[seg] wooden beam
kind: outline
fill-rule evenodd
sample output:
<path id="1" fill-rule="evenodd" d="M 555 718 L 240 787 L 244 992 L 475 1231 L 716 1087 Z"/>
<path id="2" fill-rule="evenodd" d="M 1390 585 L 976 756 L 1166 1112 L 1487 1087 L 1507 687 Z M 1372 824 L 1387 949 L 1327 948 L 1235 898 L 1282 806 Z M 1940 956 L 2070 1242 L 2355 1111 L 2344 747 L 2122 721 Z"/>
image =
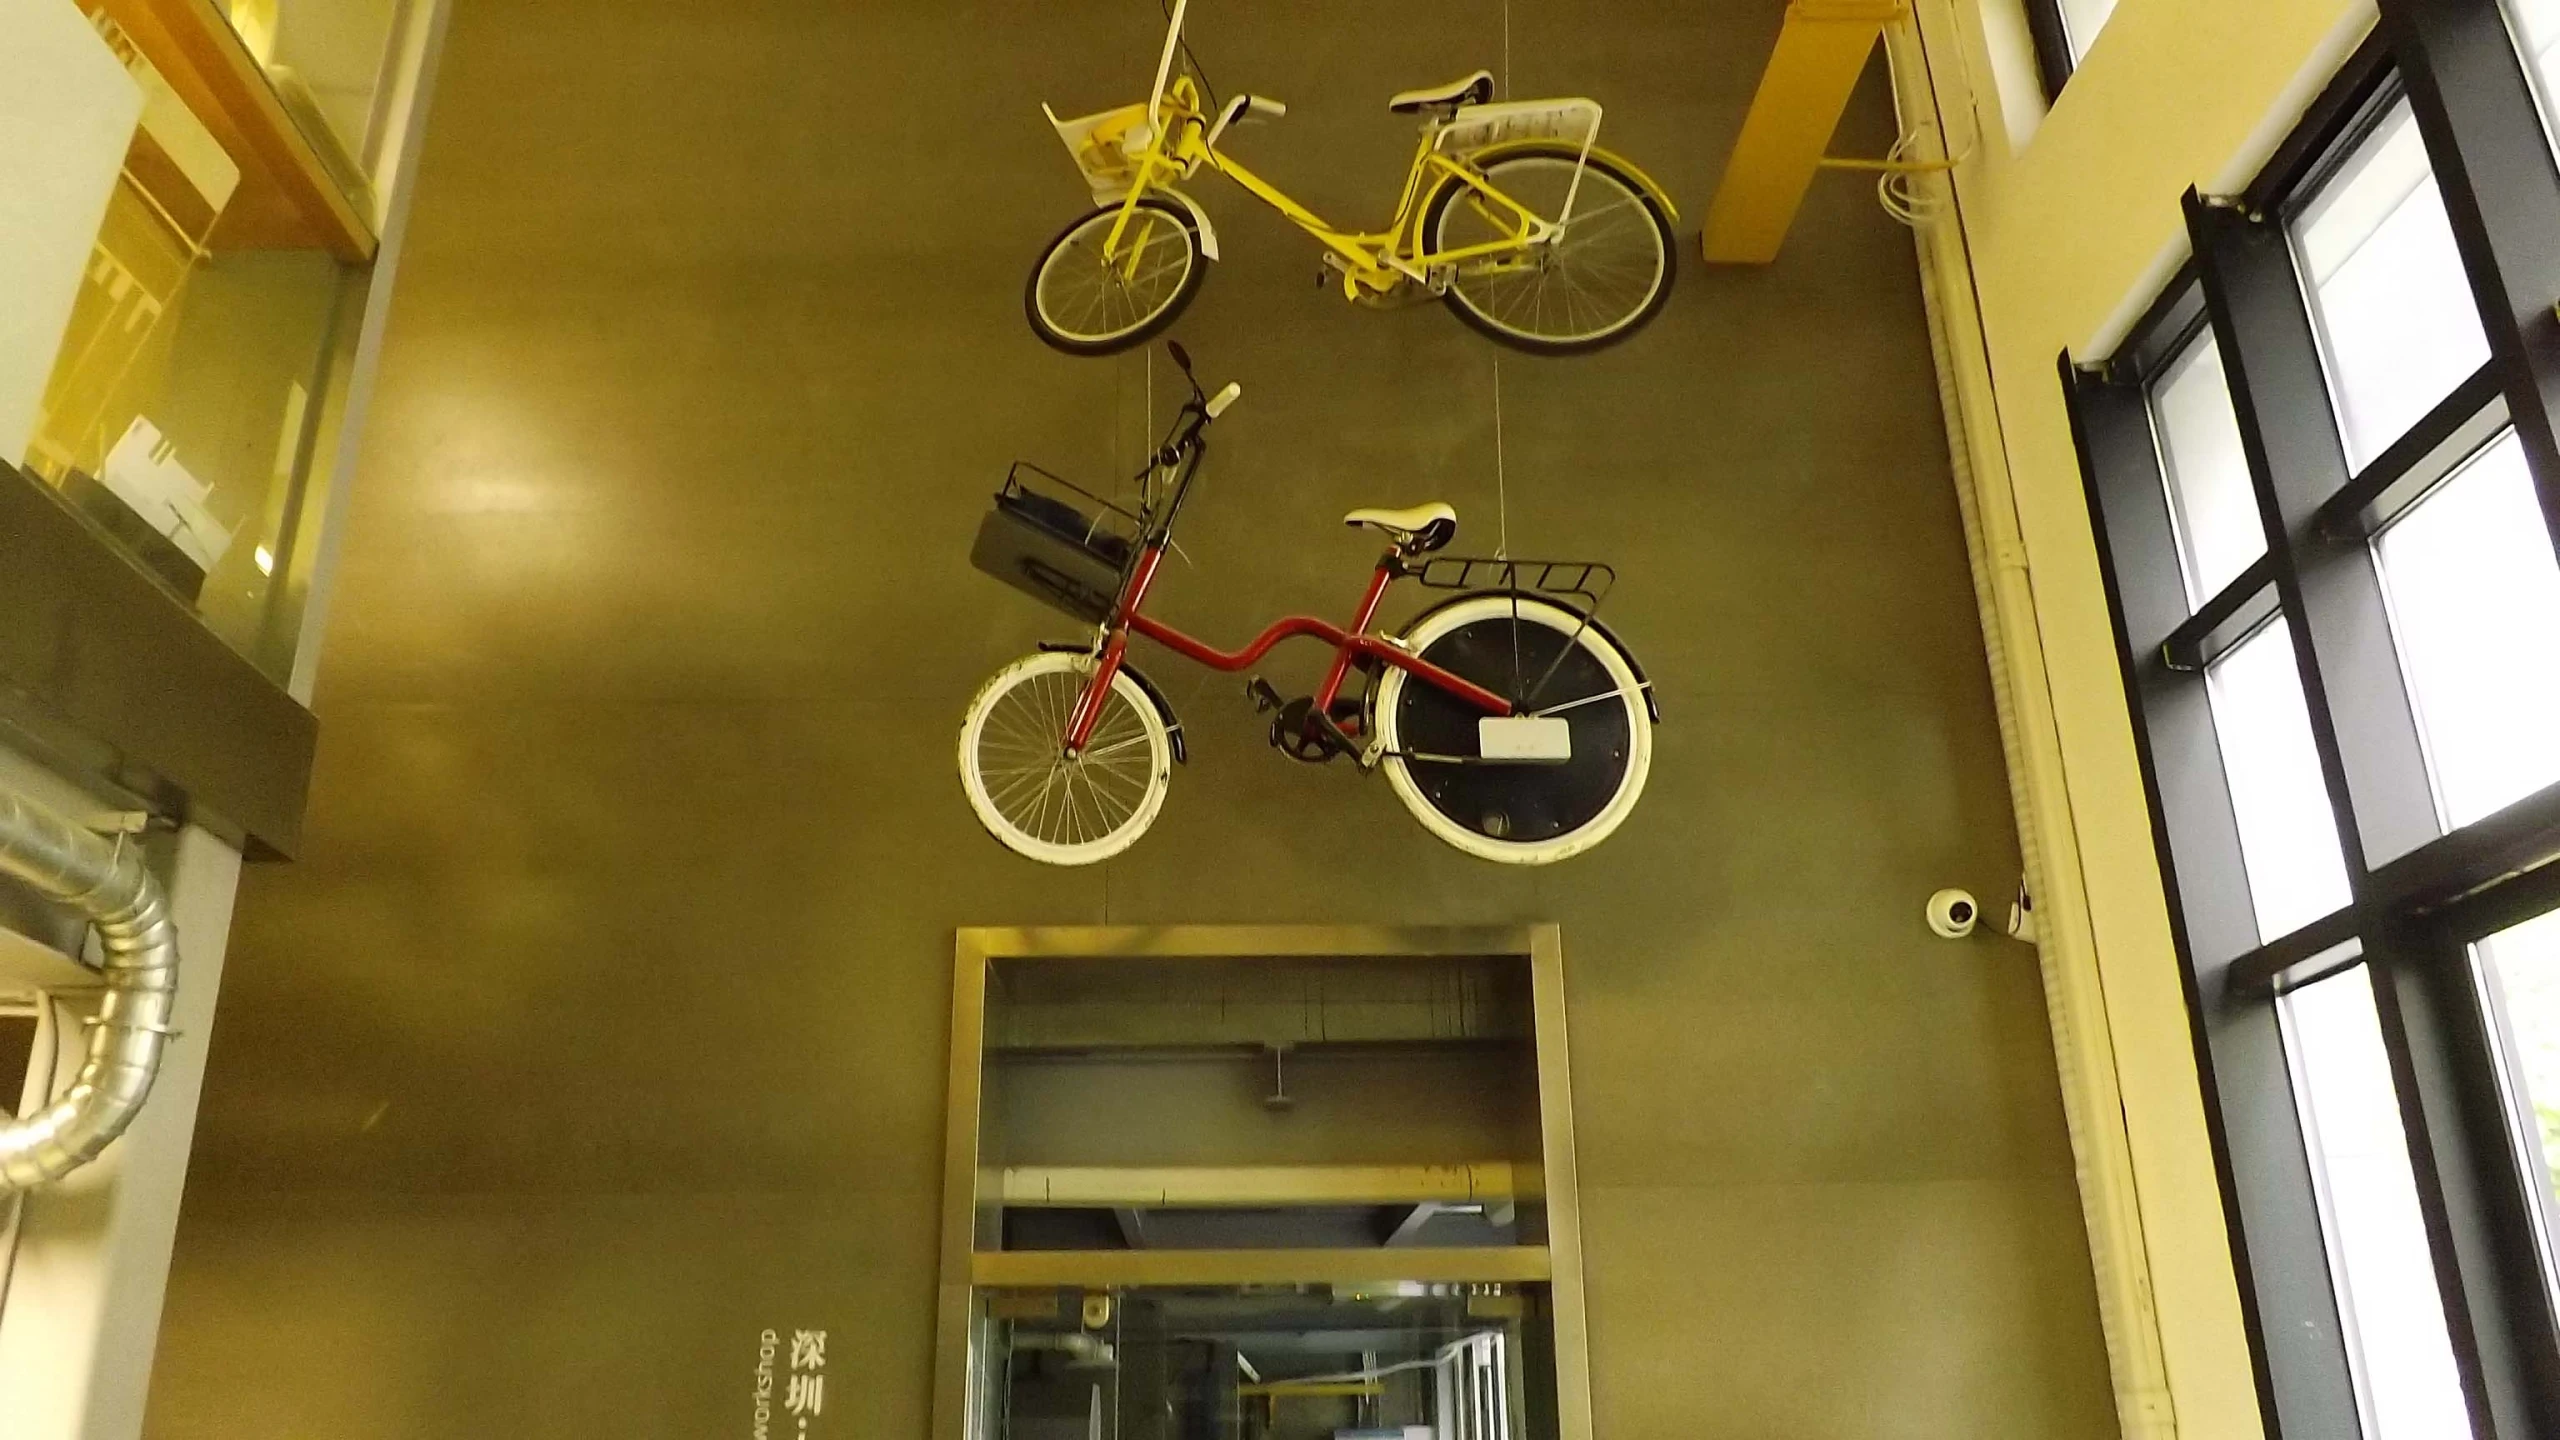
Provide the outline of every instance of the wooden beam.
<path id="1" fill-rule="evenodd" d="M 241 168 L 241 183 L 212 233 L 214 249 L 325 249 L 353 264 L 370 261 L 379 243 L 370 226 L 291 117 L 261 67 L 210 0 L 81 0 L 84 9 L 111 18 Z"/>
<path id="2" fill-rule="evenodd" d="M 1098 1288 L 1191 1285 L 1544 1282 L 1550 1278 L 1550 1258 L 1543 1246 L 1377 1250 L 1295 1249 L 1232 1251 L 1201 1250 L 978 1252 L 971 1257 L 971 1279 L 978 1286 L 1028 1289 L 1055 1286 Z"/>
<path id="3" fill-rule="evenodd" d="M 1373 1396 L 1384 1394 L 1384 1384 L 1378 1380 L 1363 1381 L 1284 1381 L 1246 1384 L 1236 1387 L 1240 1397 L 1272 1400 L 1299 1398 L 1343 1398 Z"/>
<path id="4" fill-rule="evenodd" d="M 1791 0 L 1781 33 L 1703 224 L 1704 254 L 1710 262 L 1764 264 L 1776 258 L 1856 84 L 1886 26 L 1903 13 L 1902 0 Z"/>
<path id="5" fill-rule="evenodd" d="M 1206 1208 L 1293 1205 L 1361 1206 L 1433 1203 L 1498 1205 L 1539 1195 L 1539 1168 L 1503 1160 L 1447 1165 L 1397 1166 L 1143 1167 L 1013 1166 L 1001 1171 L 1000 1195 L 1009 1207 L 1143 1208 Z"/>

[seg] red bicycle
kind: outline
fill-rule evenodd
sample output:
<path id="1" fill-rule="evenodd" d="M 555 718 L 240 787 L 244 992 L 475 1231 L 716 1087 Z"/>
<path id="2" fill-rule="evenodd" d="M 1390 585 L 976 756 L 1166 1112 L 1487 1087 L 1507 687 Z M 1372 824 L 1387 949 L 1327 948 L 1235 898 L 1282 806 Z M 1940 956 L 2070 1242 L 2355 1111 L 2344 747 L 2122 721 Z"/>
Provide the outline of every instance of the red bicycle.
<path id="1" fill-rule="evenodd" d="M 1238 384 L 1206 396 L 1179 346 L 1168 347 L 1193 392 L 1140 476 L 1135 509 L 1105 500 L 1029 465 L 1015 465 L 980 531 L 972 563 L 1097 629 L 1091 642 L 1046 646 L 993 675 L 970 704 L 959 738 L 959 771 L 972 808 L 998 841 L 1028 857 L 1061 866 L 1095 863 L 1126 850 L 1155 820 L 1185 748 L 1172 706 L 1127 660 L 1130 636 L 1139 634 L 1212 669 L 1241 673 L 1285 640 L 1313 637 L 1334 650 L 1329 670 L 1313 694 L 1289 700 L 1258 676 L 1246 688 L 1272 720 L 1270 742 L 1293 759 L 1316 764 L 1349 757 L 1362 772 L 1383 771 L 1397 796 L 1431 834 L 1470 854 L 1505 863 L 1542 865 L 1577 854 L 1609 836 L 1633 809 L 1646 781 L 1657 714 L 1650 684 L 1631 655 L 1594 615 L 1615 574 L 1606 564 L 1440 556 L 1457 530 L 1449 505 L 1351 511 L 1345 523 L 1379 531 L 1389 542 L 1347 627 L 1302 614 L 1277 620 L 1241 650 L 1220 650 L 1143 612 L 1206 448 L 1206 431 L 1241 393 Z M 1401 579 L 1458 592 L 1391 637 L 1371 629 L 1389 589 Z"/>

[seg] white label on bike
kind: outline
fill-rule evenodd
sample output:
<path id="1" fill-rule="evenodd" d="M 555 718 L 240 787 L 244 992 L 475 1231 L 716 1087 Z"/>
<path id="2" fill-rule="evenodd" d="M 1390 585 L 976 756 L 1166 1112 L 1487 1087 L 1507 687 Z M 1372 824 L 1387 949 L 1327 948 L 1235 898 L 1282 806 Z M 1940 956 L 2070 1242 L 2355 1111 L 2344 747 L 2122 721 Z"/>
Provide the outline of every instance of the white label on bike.
<path id="1" fill-rule="evenodd" d="M 1571 759 L 1571 732 L 1569 722 L 1561 717 L 1511 716 L 1479 718 L 1479 756 L 1488 760 L 1562 762 Z"/>

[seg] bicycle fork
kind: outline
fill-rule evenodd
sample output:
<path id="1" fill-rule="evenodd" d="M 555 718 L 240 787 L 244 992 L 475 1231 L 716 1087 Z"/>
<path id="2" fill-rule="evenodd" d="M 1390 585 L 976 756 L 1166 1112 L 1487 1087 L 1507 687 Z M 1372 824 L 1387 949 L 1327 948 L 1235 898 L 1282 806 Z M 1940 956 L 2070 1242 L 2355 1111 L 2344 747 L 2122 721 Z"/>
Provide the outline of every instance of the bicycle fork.
<path id="1" fill-rule="evenodd" d="M 1090 741 L 1123 663 L 1128 642 L 1128 632 L 1125 626 L 1114 626 L 1103 643 L 1094 669 L 1071 714 L 1063 748 L 1065 754 L 1070 760 L 1081 754 Z"/>

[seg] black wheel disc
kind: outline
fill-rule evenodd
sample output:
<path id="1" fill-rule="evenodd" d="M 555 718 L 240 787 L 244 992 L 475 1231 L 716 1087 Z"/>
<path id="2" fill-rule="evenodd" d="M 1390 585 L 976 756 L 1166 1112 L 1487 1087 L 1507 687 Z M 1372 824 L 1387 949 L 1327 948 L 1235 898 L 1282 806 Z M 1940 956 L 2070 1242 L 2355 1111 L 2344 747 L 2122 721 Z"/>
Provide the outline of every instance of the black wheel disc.
<path id="1" fill-rule="evenodd" d="M 1397 737 L 1414 784 L 1431 805 L 1456 823 L 1488 838 L 1529 844 L 1585 827 L 1611 804 L 1626 774 L 1633 744 L 1626 705 L 1600 699 L 1559 712 L 1571 728 L 1571 759 L 1561 763 L 1456 764 L 1411 758 L 1420 755 L 1477 756 L 1479 710 L 1417 678 L 1403 685 L 1396 712 Z M 1522 711 L 1534 712 L 1617 691 L 1617 681 L 1599 658 L 1570 634 L 1533 620 L 1504 616 L 1470 622 L 1429 643 L 1423 658 L 1511 700 Z"/>

